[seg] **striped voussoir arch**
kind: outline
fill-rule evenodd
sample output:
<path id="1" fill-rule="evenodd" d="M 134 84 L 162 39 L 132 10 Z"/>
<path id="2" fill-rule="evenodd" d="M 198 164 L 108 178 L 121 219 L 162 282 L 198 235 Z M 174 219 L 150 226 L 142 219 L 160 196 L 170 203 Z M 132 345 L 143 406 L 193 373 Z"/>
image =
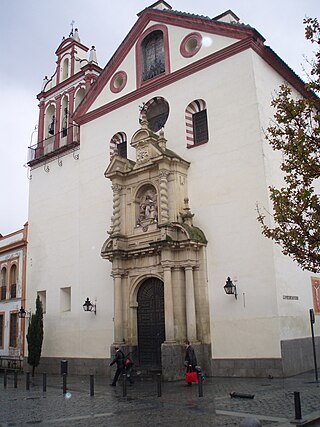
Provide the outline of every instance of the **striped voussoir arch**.
<path id="1" fill-rule="evenodd" d="M 189 144 L 194 144 L 194 135 L 193 122 L 192 115 L 196 113 L 202 111 L 206 109 L 206 104 L 204 100 L 201 99 L 195 100 L 188 105 L 185 111 L 186 134 L 186 139 Z"/>
<path id="2" fill-rule="evenodd" d="M 150 106 L 156 102 L 161 101 L 159 100 L 164 100 L 164 98 L 157 96 L 158 97 L 154 97 L 145 103 L 143 104 L 143 108 L 141 108 L 140 113 L 139 121 L 141 124 L 142 117 L 147 111 Z"/>
<path id="3" fill-rule="evenodd" d="M 127 142 L 127 137 L 125 133 L 123 132 L 118 132 L 111 138 L 110 143 L 110 159 L 117 153 L 117 149 L 116 148 L 117 144 L 124 143 L 122 142 Z"/>

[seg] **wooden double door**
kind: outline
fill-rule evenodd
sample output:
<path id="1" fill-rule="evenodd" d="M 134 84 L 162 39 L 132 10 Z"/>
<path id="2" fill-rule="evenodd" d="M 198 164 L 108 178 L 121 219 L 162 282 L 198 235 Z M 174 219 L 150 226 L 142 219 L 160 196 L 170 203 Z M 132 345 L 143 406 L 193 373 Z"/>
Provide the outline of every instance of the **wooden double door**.
<path id="1" fill-rule="evenodd" d="M 138 331 L 138 341 L 140 366 L 143 368 L 152 368 L 157 369 L 161 368 L 161 345 L 165 340 L 165 327 L 164 304 L 164 289 L 163 282 L 157 278 L 148 278 L 140 286 L 137 297 L 138 307 L 137 315 Z"/>

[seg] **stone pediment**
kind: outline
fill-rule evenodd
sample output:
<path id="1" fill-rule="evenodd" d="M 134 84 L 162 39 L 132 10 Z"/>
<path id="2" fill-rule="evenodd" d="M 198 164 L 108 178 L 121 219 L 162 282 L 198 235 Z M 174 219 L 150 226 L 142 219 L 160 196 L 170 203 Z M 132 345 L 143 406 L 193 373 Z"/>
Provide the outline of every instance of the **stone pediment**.
<path id="1" fill-rule="evenodd" d="M 134 162 L 118 155 L 114 155 L 112 159 L 105 172 L 105 177 L 109 178 L 117 174 L 122 174 L 127 173 L 132 170 L 134 166 Z"/>

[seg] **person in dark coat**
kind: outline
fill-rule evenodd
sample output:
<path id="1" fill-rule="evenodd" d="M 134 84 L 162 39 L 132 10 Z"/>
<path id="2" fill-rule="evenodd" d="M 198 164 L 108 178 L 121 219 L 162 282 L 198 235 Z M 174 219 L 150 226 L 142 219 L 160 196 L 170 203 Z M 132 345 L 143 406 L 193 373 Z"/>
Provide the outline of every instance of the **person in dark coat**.
<path id="1" fill-rule="evenodd" d="M 196 372 L 197 360 L 194 349 L 193 348 L 190 344 L 190 342 L 191 341 L 187 340 L 185 342 L 185 347 L 186 351 L 185 356 L 185 360 L 186 372 Z M 190 386 L 193 384 L 190 382 L 188 382 L 188 386 Z"/>
<path id="2" fill-rule="evenodd" d="M 115 351 L 115 356 L 110 365 L 111 366 L 116 363 L 117 367 L 112 383 L 109 385 L 113 386 L 116 386 L 117 380 L 118 382 L 119 377 L 124 371 L 124 358 L 125 358 L 124 354 L 121 349 L 117 346 L 115 347 L 116 353 Z"/>

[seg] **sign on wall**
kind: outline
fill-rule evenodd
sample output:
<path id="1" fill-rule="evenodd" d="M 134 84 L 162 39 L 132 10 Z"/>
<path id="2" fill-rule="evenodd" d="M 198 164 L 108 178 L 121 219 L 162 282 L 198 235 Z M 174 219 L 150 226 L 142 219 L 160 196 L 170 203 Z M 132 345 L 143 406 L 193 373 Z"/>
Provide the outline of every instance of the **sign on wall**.
<path id="1" fill-rule="evenodd" d="M 314 310 L 315 314 L 320 314 L 320 278 L 315 277 L 311 277 L 312 290 L 313 298 L 313 302 Z"/>

